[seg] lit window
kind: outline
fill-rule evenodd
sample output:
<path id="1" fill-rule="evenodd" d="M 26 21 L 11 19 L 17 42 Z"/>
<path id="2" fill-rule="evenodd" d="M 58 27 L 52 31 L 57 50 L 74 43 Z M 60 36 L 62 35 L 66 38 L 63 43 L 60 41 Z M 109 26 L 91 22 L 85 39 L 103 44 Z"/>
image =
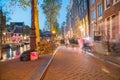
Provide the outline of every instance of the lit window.
<path id="1" fill-rule="evenodd" d="M 96 19 L 96 11 L 95 8 L 92 12 L 92 20 Z"/>
<path id="2" fill-rule="evenodd" d="M 98 15 L 99 17 L 102 16 L 102 4 L 99 4 L 98 7 Z"/>

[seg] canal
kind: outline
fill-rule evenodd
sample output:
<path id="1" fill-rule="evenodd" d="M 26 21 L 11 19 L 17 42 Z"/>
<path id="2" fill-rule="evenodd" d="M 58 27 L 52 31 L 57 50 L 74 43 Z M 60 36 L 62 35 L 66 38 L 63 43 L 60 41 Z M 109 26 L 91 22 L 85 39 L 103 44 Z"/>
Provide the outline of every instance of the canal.
<path id="1" fill-rule="evenodd" d="M 23 52 L 30 49 L 30 46 L 29 45 L 25 45 L 14 49 L 11 48 L 5 49 L 2 50 L 2 54 L 0 55 L 2 55 L 2 59 L 0 61 L 5 61 L 14 59 L 19 58 L 19 57 L 22 53 Z"/>

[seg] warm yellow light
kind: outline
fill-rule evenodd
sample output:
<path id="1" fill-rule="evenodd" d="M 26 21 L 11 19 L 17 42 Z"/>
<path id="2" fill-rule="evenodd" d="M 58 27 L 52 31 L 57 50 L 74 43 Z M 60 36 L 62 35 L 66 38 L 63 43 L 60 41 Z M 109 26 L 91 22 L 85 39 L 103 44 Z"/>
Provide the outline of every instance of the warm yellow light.
<path id="1" fill-rule="evenodd" d="M 82 33 L 84 30 L 84 28 L 81 28 Z"/>
<path id="2" fill-rule="evenodd" d="M 55 34 L 56 33 L 53 29 L 52 33 Z"/>
<path id="3" fill-rule="evenodd" d="M 4 35 L 6 35 L 5 31 L 3 34 Z"/>

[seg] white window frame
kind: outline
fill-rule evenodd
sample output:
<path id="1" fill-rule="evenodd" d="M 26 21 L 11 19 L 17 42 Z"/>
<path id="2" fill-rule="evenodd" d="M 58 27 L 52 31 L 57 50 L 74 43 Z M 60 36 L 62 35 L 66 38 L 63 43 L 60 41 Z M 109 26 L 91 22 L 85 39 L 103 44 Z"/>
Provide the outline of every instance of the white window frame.
<path id="1" fill-rule="evenodd" d="M 110 5 L 108 8 L 106 4 L 107 4 L 106 0 L 104 0 L 104 4 L 105 6 L 104 5 L 105 9 L 106 10 L 110 8 Z"/>
<path id="2" fill-rule="evenodd" d="M 113 0 L 113 5 L 118 4 L 116 3 L 120 2 L 120 0 L 115 1 L 117 0 Z"/>

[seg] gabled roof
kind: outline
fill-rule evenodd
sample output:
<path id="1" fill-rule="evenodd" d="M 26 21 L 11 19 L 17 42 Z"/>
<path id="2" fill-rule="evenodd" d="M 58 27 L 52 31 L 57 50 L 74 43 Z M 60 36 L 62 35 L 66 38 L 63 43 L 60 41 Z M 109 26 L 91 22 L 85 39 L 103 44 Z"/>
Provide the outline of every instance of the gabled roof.
<path id="1" fill-rule="evenodd" d="M 24 28 L 16 27 L 13 32 L 16 33 L 22 33 L 22 29 Z"/>
<path id="2" fill-rule="evenodd" d="M 13 32 L 16 33 L 22 33 L 22 32 L 24 25 L 25 27 L 24 22 L 11 22 Z"/>

